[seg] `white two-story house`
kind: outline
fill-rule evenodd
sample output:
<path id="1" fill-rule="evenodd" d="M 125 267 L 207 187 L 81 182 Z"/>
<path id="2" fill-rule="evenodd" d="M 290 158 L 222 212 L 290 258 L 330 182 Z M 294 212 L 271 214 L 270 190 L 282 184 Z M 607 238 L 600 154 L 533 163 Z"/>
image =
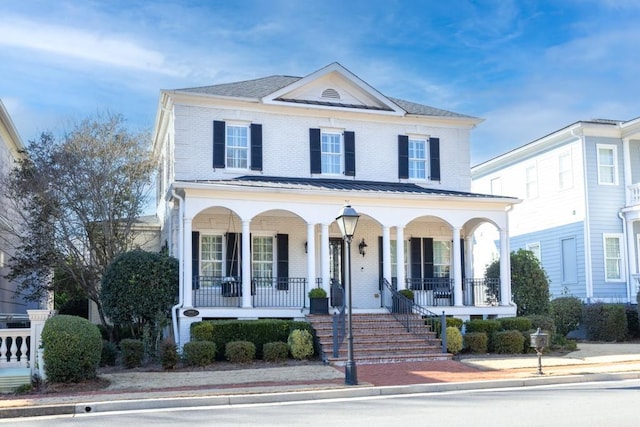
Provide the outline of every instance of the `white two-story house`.
<path id="1" fill-rule="evenodd" d="M 640 246 L 640 118 L 629 121 L 596 120 L 576 122 L 566 127 L 472 168 L 473 191 L 515 196 L 524 201 L 514 206 L 509 215 L 511 250 L 530 249 L 536 254 L 549 277 L 552 297 L 570 295 L 578 297 L 587 302 L 636 302 Z"/>
<path id="2" fill-rule="evenodd" d="M 333 63 L 304 77 L 277 75 L 246 81 L 203 87 L 161 91 L 152 147 L 158 158 L 158 214 L 162 224 L 162 241 L 180 261 L 180 299 L 173 312 L 178 344 L 188 341 L 191 322 L 212 318 L 303 318 L 308 311 L 308 289 L 319 286 L 331 293 L 331 284 L 346 284 L 345 245 L 335 220 L 344 204 L 350 204 L 360 215 L 351 249 L 353 312 L 385 311 L 389 287 L 414 289 L 417 304 L 458 317 L 514 315 L 508 272 L 493 288 L 482 280 L 482 272 L 472 271 L 472 234 L 478 225 L 489 222 L 500 231 L 500 254 L 509 258 L 507 208 L 517 201 L 513 198 L 471 193 L 469 134 L 480 119 L 385 96 L 339 64 Z"/>

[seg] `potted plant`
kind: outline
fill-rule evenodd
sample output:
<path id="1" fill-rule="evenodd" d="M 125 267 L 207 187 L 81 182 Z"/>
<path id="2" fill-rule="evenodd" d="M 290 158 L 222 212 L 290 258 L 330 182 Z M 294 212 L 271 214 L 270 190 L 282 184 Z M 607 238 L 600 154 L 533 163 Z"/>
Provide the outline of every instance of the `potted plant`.
<path id="1" fill-rule="evenodd" d="M 308 293 L 309 298 L 310 302 L 310 314 L 323 314 L 328 315 L 328 301 L 327 292 L 323 288 L 317 287 L 311 289 Z"/>

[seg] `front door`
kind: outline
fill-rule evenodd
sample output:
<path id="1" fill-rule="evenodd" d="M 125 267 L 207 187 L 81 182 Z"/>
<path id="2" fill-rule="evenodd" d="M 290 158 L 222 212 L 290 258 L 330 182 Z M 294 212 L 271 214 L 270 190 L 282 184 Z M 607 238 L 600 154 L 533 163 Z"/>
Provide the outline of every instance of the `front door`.
<path id="1" fill-rule="evenodd" d="M 330 282 L 332 284 L 331 303 L 332 306 L 337 307 L 342 306 L 344 302 L 344 285 L 345 281 L 344 270 L 344 240 L 340 238 L 330 238 L 329 241 Z M 333 283 L 339 283 L 343 291 L 334 295 L 333 288 Z"/>

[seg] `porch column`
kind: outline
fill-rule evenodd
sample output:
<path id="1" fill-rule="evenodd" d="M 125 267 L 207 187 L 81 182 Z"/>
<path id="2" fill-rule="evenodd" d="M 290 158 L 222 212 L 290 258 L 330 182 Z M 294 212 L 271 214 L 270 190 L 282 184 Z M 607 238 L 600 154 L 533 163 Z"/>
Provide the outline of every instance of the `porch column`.
<path id="1" fill-rule="evenodd" d="M 312 288 L 316 287 L 315 278 L 316 278 L 315 265 L 315 224 L 307 224 L 307 280 L 308 282 L 307 291 Z"/>
<path id="2" fill-rule="evenodd" d="M 627 301 L 632 304 L 636 302 L 636 286 L 634 277 L 631 275 L 637 272 L 636 262 L 637 258 L 635 248 L 634 220 L 625 219 L 626 225 L 626 232 L 624 238 L 627 244 Z"/>
<path id="3" fill-rule="evenodd" d="M 42 350 L 40 347 L 42 330 L 46 321 L 52 314 L 52 310 L 27 310 L 30 322 L 30 344 L 31 350 L 29 356 L 29 366 L 31 369 L 31 375 L 38 373 L 43 380 L 47 379 L 41 356 L 42 356 Z M 22 361 L 26 357 L 24 353 L 22 355 Z"/>
<path id="4" fill-rule="evenodd" d="M 465 238 L 464 240 L 465 268 L 463 278 L 463 283 L 464 305 L 471 305 L 472 298 L 473 286 L 467 285 L 465 290 L 464 283 L 466 278 L 475 278 L 475 273 L 473 269 L 473 240 L 470 235 L 469 238 Z"/>
<path id="5" fill-rule="evenodd" d="M 460 228 L 454 226 L 453 231 L 453 268 L 454 287 L 453 291 L 454 303 L 455 306 L 463 306 L 462 295 L 462 266 L 460 238 Z"/>
<path id="6" fill-rule="evenodd" d="M 390 247 L 391 249 L 390 240 L 390 227 L 384 225 L 382 232 L 382 254 L 383 268 L 382 275 L 384 279 L 391 283 L 391 254 Z"/>
<path id="7" fill-rule="evenodd" d="M 405 262 L 404 255 L 404 228 L 401 226 L 396 226 L 396 242 L 397 240 L 396 248 L 397 270 L 397 286 L 398 290 L 406 288 L 404 266 Z"/>
<path id="8" fill-rule="evenodd" d="M 510 265 L 510 257 L 508 235 L 507 231 L 501 228 L 499 232 L 500 236 L 500 306 L 506 306 L 510 305 L 511 301 Z"/>
<path id="9" fill-rule="evenodd" d="M 184 218 L 183 221 L 182 249 L 181 254 L 183 258 L 182 260 L 182 264 L 183 272 L 182 270 L 184 293 L 184 307 L 193 307 L 193 278 L 192 241 L 192 218 Z"/>
<path id="10" fill-rule="evenodd" d="M 251 239 L 250 232 L 250 221 L 244 220 L 242 222 L 242 255 L 241 259 L 242 279 L 242 308 L 252 308 L 251 279 L 251 252 L 250 243 Z"/>
<path id="11" fill-rule="evenodd" d="M 330 285 L 331 287 L 330 278 L 329 249 L 329 224 L 321 224 L 321 241 L 320 245 L 321 249 L 321 268 L 322 286 L 329 295 L 330 292 Z"/>

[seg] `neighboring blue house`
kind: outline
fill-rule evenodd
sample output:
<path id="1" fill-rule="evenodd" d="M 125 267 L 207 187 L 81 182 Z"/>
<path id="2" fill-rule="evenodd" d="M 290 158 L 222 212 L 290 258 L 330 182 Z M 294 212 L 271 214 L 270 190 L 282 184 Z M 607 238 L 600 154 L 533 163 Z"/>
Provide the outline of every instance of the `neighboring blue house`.
<path id="1" fill-rule="evenodd" d="M 638 290 L 640 242 L 640 118 L 629 121 L 598 120 L 580 121 L 472 168 L 472 192 L 516 196 L 524 201 L 514 206 L 509 215 L 510 249 L 514 251 L 520 248 L 532 250 L 540 260 L 549 277 L 552 297 L 571 295 L 581 298 L 586 302 L 626 302 L 635 303 Z"/>

